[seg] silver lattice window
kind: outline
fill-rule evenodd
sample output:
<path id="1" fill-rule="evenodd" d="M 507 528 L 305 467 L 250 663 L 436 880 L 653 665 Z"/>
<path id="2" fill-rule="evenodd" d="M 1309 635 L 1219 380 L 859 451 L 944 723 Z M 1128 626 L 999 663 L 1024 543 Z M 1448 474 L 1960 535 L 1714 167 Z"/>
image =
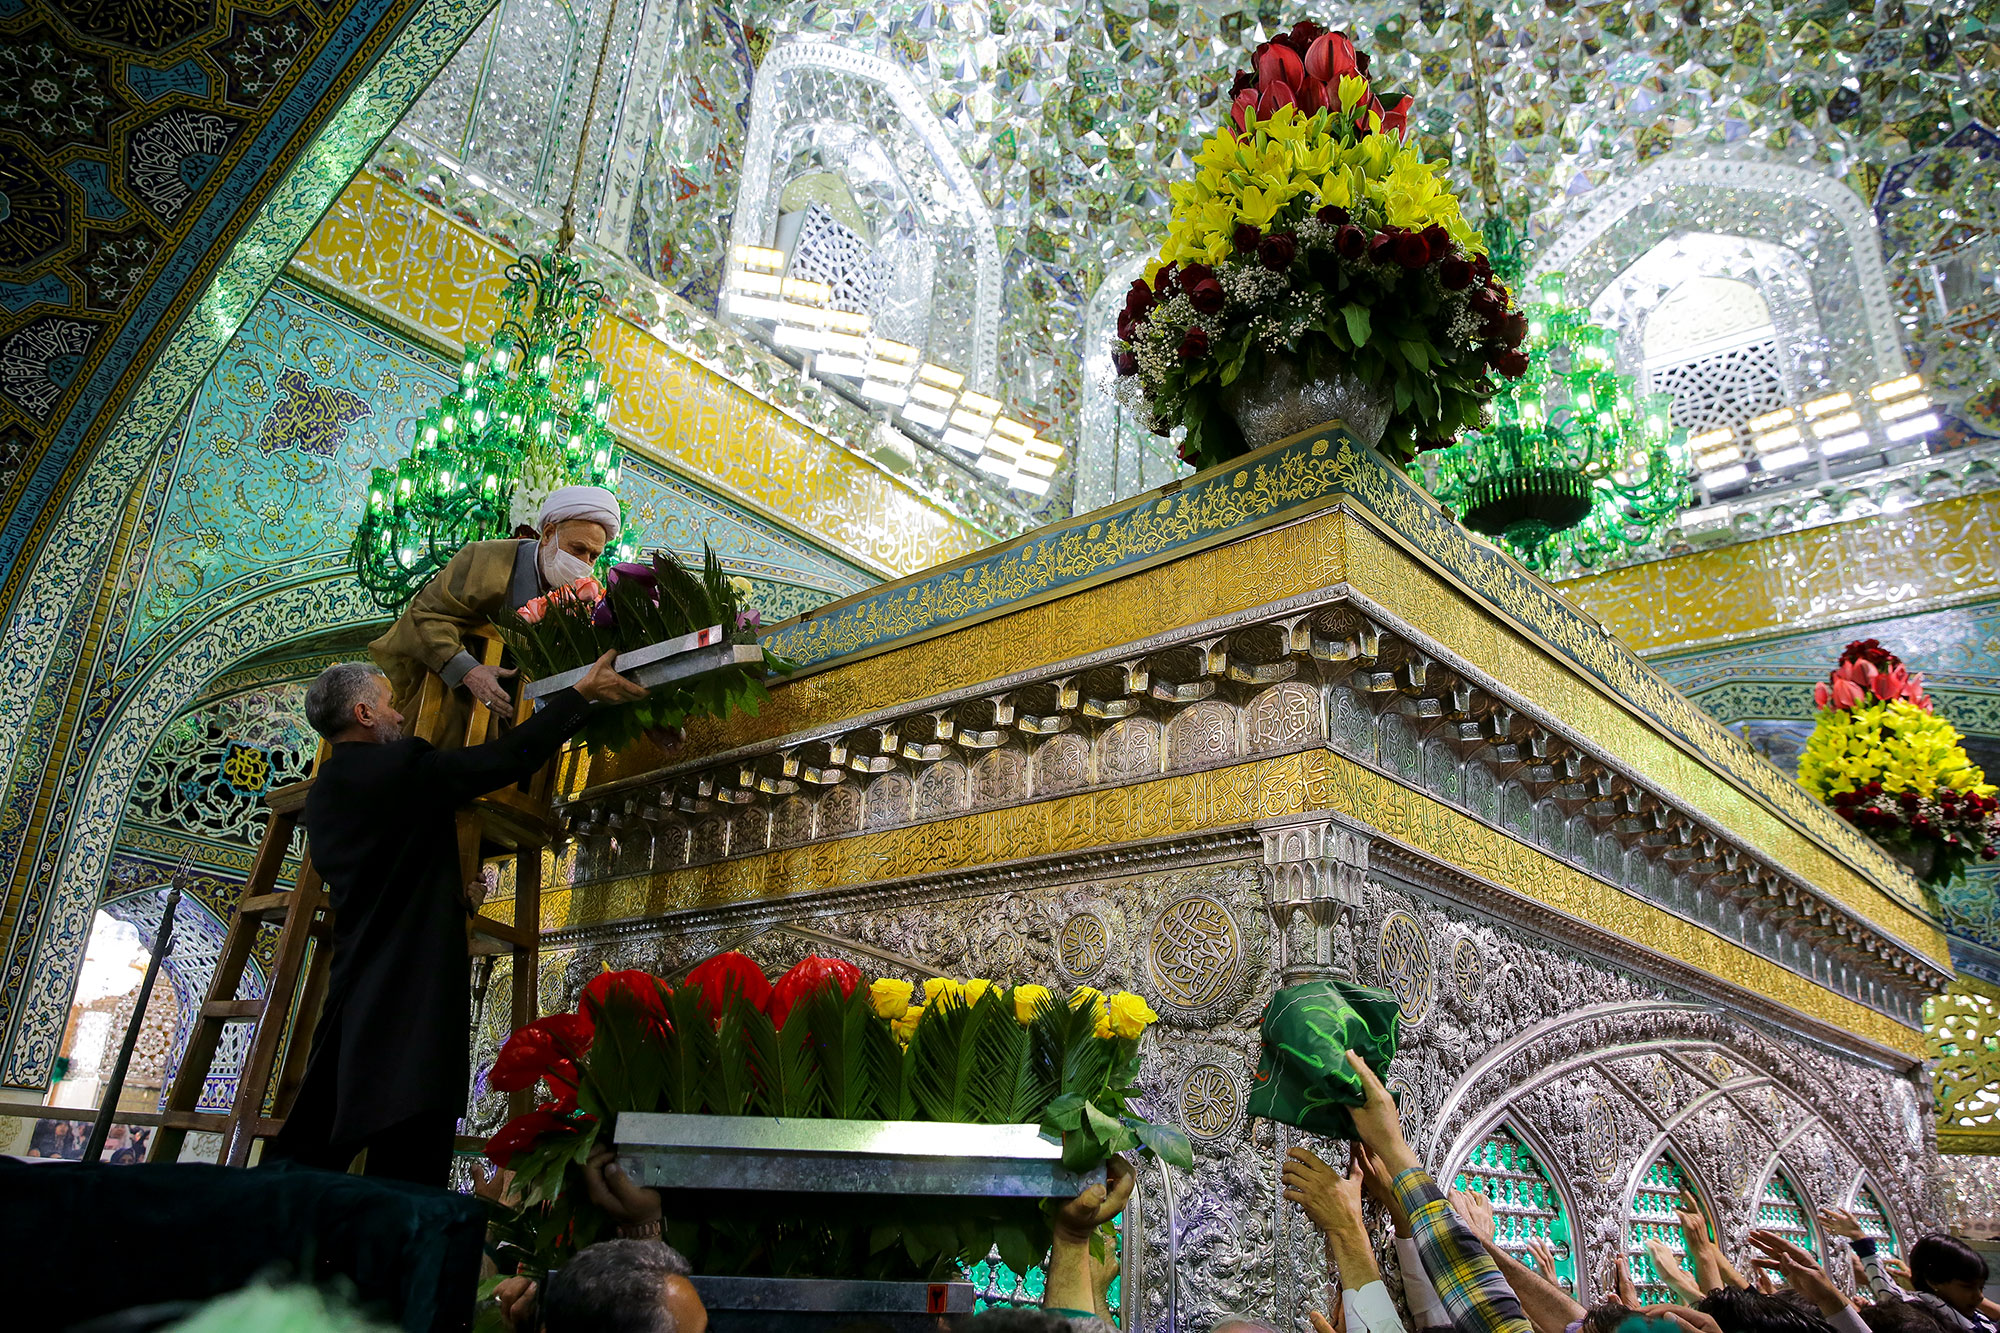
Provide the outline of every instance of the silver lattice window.
<path id="1" fill-rule="evenodd" d="M 1654 368 L 1651 373 L 1652 389 L 1673 395 L 1672 420 L 1692 437 L 1718 429 L 1741 429 L 1752 419 L 1786 404 L 1776 337 L 1767 337 Z"/>

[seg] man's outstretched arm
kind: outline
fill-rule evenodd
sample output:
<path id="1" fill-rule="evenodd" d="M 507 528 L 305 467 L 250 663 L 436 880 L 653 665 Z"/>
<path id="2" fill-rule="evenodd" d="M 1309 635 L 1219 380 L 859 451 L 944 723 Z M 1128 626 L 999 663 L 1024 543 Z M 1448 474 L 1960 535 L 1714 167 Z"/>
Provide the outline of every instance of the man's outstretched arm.
<path id="1" fill-rule="evenodd" d="M 594 704 L 615 705 L 644 699 L 647 689 L 623 677 L 612 668 L 617 652 L 609 651 L 599 658 L 576 686 L 548 695 L 535 715 L 500 738 L 476 747 L 452 751 L 429 750 L 419 757 L 416 776 L 422 793 L 456 807 L 481 795 L 526 779 L 554 756 L 569 737 L 582 728 Z"/>

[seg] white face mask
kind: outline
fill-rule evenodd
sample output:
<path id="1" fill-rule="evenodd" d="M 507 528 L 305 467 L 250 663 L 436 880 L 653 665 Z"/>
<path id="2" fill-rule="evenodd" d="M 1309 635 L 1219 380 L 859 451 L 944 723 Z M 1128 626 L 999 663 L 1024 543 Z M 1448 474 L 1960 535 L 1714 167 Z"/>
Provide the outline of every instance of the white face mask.
<path id="1" fill-rule="evenodd" d="M 551 589 L 567 586 L 592 574 L 593 566 L 559 547 L 544 545 L 539 552 L 540 567 L 545 581 Z"/>

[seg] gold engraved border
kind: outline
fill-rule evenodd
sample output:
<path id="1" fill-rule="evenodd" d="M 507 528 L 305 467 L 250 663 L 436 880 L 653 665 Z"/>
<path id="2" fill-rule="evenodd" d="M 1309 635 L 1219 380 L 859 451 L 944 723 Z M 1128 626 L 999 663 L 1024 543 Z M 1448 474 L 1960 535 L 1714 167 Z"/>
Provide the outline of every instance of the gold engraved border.
<path id="1" fill-rule="evenodd" d="M 896 480 L 619 317 L 601 319 L 593 344 L 615 395 L 613 425 L 628 445 L 883 574 L 909 574 L 970 553 L 990 542 L 986 534 L 937 508 Z M 511 253 L 387 182 L 364 173 L 349 184 L 291 261 L 293 273 L 342 299 L 360 301 L 378 315 L 456 352 L 468 339 L 486 336 L 500 322 L 498 299 Z"/>
<path id="2" fill-rule="evenodd" d="M 1565 596 L 1613 626 L 1636 651 L 1651 655 L 1888 615 L 1901 616 L 1984 597 L 2000 587 L 2000 492 L 1987 492 L 1922 505 L 1907 511 L 1793 532 L 1569 580 L 1558 585 Z"/>
<path id="3" fill-rule="evenodd" d="M 1550 856 L 1336 752 L 1323 749 L 950 818 L 908 828 L 861 834 L 653 875 L 552 891 L 544 897 L 544 931 L 648 918 L 690 909 L 782 899 L 796 895 L 963 872 L 1113 846 L 1240 827 L 1280 815 L 1336 810 L 1363 821 L 1430 857 L 1775 1003 L 1905 1053 L 1920 1054 L 1922 1034 Z"/>

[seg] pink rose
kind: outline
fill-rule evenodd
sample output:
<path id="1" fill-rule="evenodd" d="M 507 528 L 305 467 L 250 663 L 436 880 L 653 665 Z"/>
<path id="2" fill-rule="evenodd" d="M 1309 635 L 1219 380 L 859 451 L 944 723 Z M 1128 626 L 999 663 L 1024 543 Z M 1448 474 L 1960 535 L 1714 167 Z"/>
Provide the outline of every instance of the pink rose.
<path id="1" fill-rule="evenodd" d="M 548 607 L 548 598 L 538 596 L 519 608 L 518 614 L 523 621 L 529 624 L 535 624 L 540 622 L 546 614 Z"/>

